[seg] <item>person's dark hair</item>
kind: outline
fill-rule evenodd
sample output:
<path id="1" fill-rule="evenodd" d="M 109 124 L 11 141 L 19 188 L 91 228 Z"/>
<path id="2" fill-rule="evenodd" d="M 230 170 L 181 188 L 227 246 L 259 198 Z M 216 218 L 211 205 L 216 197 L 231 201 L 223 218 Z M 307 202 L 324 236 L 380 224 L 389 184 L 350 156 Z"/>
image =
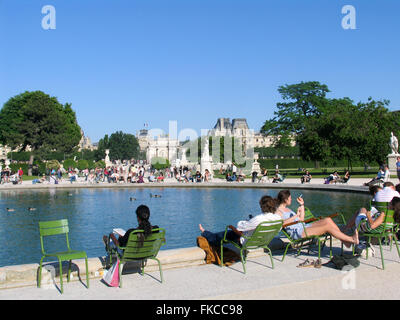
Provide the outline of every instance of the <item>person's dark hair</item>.
<path id="1" fill-rule="evenodd" d="M 383 186 L 384 187 L 394 187 L 394 184 L 392 182 L 388 181 L 384 183 Z"/>
<path id="2" fill-rule="evenodd" d="M 378 185 L 374 185 L 369 187 L 369 191 L 370 195 L 374 196 L 377 191 L 378 193 L 379 188 L 380 189 L 382 188 Z"/>
<path id="3" fill-rule="evenodd" d="M 145 237 L 152 233 L 152 227 L 149 221 L 150 215 L 150 209 L 145 205 L 141 205 L 136 209 L 136 213 L 138 220 L 139 218 L 139 224 L 138 229 L 140 229 L 144 230 L 144 235 Z"/>
<path id="4" fill-rule="evenodd" d="M 272 198 L 271 196 L 265 195 L 260 199 L 259 204 L 262 211 L 263 212 L 271 213 L 275 213 L 278 206 L 279 205 L 277 199 Z"/>
<path id="5" fill-rule="evenodd" d="M 400 183 L 395 186 L 396 191 L 400 193 Z"/>
<path id="6" fill-rule="evenodd" d="M 278 205 L 279 205 L 286 201 L 290 196 L 291 195 L 289 190 L 282 190 L 278 193 L 277 197 Z"/>
<path id="7" fill-rule="evenodd" d="M 400 198 L 398 197 L 393 197 L 390 203 L 391 206 L 394 211 L 394 215 L 393 216 L 394 220 L 396 223 L 400 223 Z"/>

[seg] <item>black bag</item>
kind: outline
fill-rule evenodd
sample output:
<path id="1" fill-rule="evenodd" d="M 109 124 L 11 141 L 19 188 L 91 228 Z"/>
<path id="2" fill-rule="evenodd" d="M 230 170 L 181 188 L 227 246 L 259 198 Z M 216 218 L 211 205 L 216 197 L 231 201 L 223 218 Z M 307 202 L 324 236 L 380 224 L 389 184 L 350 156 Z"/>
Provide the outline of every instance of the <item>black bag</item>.
<path id="1" fill-rule="evenodd" d="M 360 263 L 357 256 L 353 256 L 352 254 L 343 254 L 341 255 L 334 255 L 330 261 L 331 262 L 334 264 L 336 269 L 342 270 L 344 266 L 349 265 L 350 265 L 354 268 L 358 267 L 360 264 Z"/>

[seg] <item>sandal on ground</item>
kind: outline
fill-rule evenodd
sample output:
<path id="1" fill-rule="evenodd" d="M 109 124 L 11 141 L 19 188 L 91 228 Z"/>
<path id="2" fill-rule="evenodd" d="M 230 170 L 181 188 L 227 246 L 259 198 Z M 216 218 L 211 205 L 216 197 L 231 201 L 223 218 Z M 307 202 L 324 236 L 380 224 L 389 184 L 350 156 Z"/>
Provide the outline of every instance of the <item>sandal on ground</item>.
<path id="1" fill-rule="evenodd" d="M 321 268 L 322 264 L 322 263 L 321 259 L 317 259 L 317 260 L 312 263 L 314 263 L 314 267 L 317 268 Z"/>
<path id="2" fill-rule="evenodd" d="M 298 265 L 296 266 L 299 268 L 314 267 L 314 261 L 306 259 L 306 260 Z"/>

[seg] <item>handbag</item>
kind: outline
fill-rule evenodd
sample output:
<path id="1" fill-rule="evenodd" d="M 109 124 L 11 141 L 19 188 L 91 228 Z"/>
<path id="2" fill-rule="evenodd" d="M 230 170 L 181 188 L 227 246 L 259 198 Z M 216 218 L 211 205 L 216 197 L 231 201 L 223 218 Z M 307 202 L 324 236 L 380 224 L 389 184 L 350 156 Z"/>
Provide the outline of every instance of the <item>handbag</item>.
<path id="1" fill-rule="evenodd" d="M 107 272 L 103 275 L 103 279 L 106 284 L 113 287 L 118 287 L 119 285 L 119 260 L 117 260 Z"/>

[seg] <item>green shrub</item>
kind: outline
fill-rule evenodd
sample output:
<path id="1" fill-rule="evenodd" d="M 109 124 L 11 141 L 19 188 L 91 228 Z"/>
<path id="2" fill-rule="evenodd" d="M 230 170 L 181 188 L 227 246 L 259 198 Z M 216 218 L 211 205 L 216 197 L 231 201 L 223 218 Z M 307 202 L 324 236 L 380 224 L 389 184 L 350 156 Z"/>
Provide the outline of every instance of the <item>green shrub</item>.
<path id="1" fill-rule="evenodd" d="M 89 164 L 88 166 L 88 161 L 86 160 L 78 160 L 77 163 L 77 167 L 79 170 L 83 170 L 87 168 L 88 168 Z"/>
<path id="2" fill-rule="evenodd" d="M 77 162 L 72 159 L 67 159 L 63 162 L 63 166 L 65 170 L 68 170 L 68 168 L 76 168 L 77 166 Z"/>
<path id="3" fill-rule="evenodd" d="M 46 169 L 52 170 L 55 169 L 53 170 L 58 170 L 60 168 L 60 164 L 59 161 L 55 160 L 48 160 L 50 161 L 46 162 L 45 167 L 46 165 Z"/>
<path id="4" fill-rule="evenodd" d="M 104 168 L 103 169 L 106 167 L 105 161 L 101 160 L 97 161 L 94 165 L 94 167 Z"/>
<path id="5" fill-rule="evenodd" d="M 169 167 L 170 167 L 170 163 L 168 159 L 160 157 L 154 157 L 153 159 L 152 157 L 151 163 L 152 167 L 157 170 L 165 169 Z"/>

